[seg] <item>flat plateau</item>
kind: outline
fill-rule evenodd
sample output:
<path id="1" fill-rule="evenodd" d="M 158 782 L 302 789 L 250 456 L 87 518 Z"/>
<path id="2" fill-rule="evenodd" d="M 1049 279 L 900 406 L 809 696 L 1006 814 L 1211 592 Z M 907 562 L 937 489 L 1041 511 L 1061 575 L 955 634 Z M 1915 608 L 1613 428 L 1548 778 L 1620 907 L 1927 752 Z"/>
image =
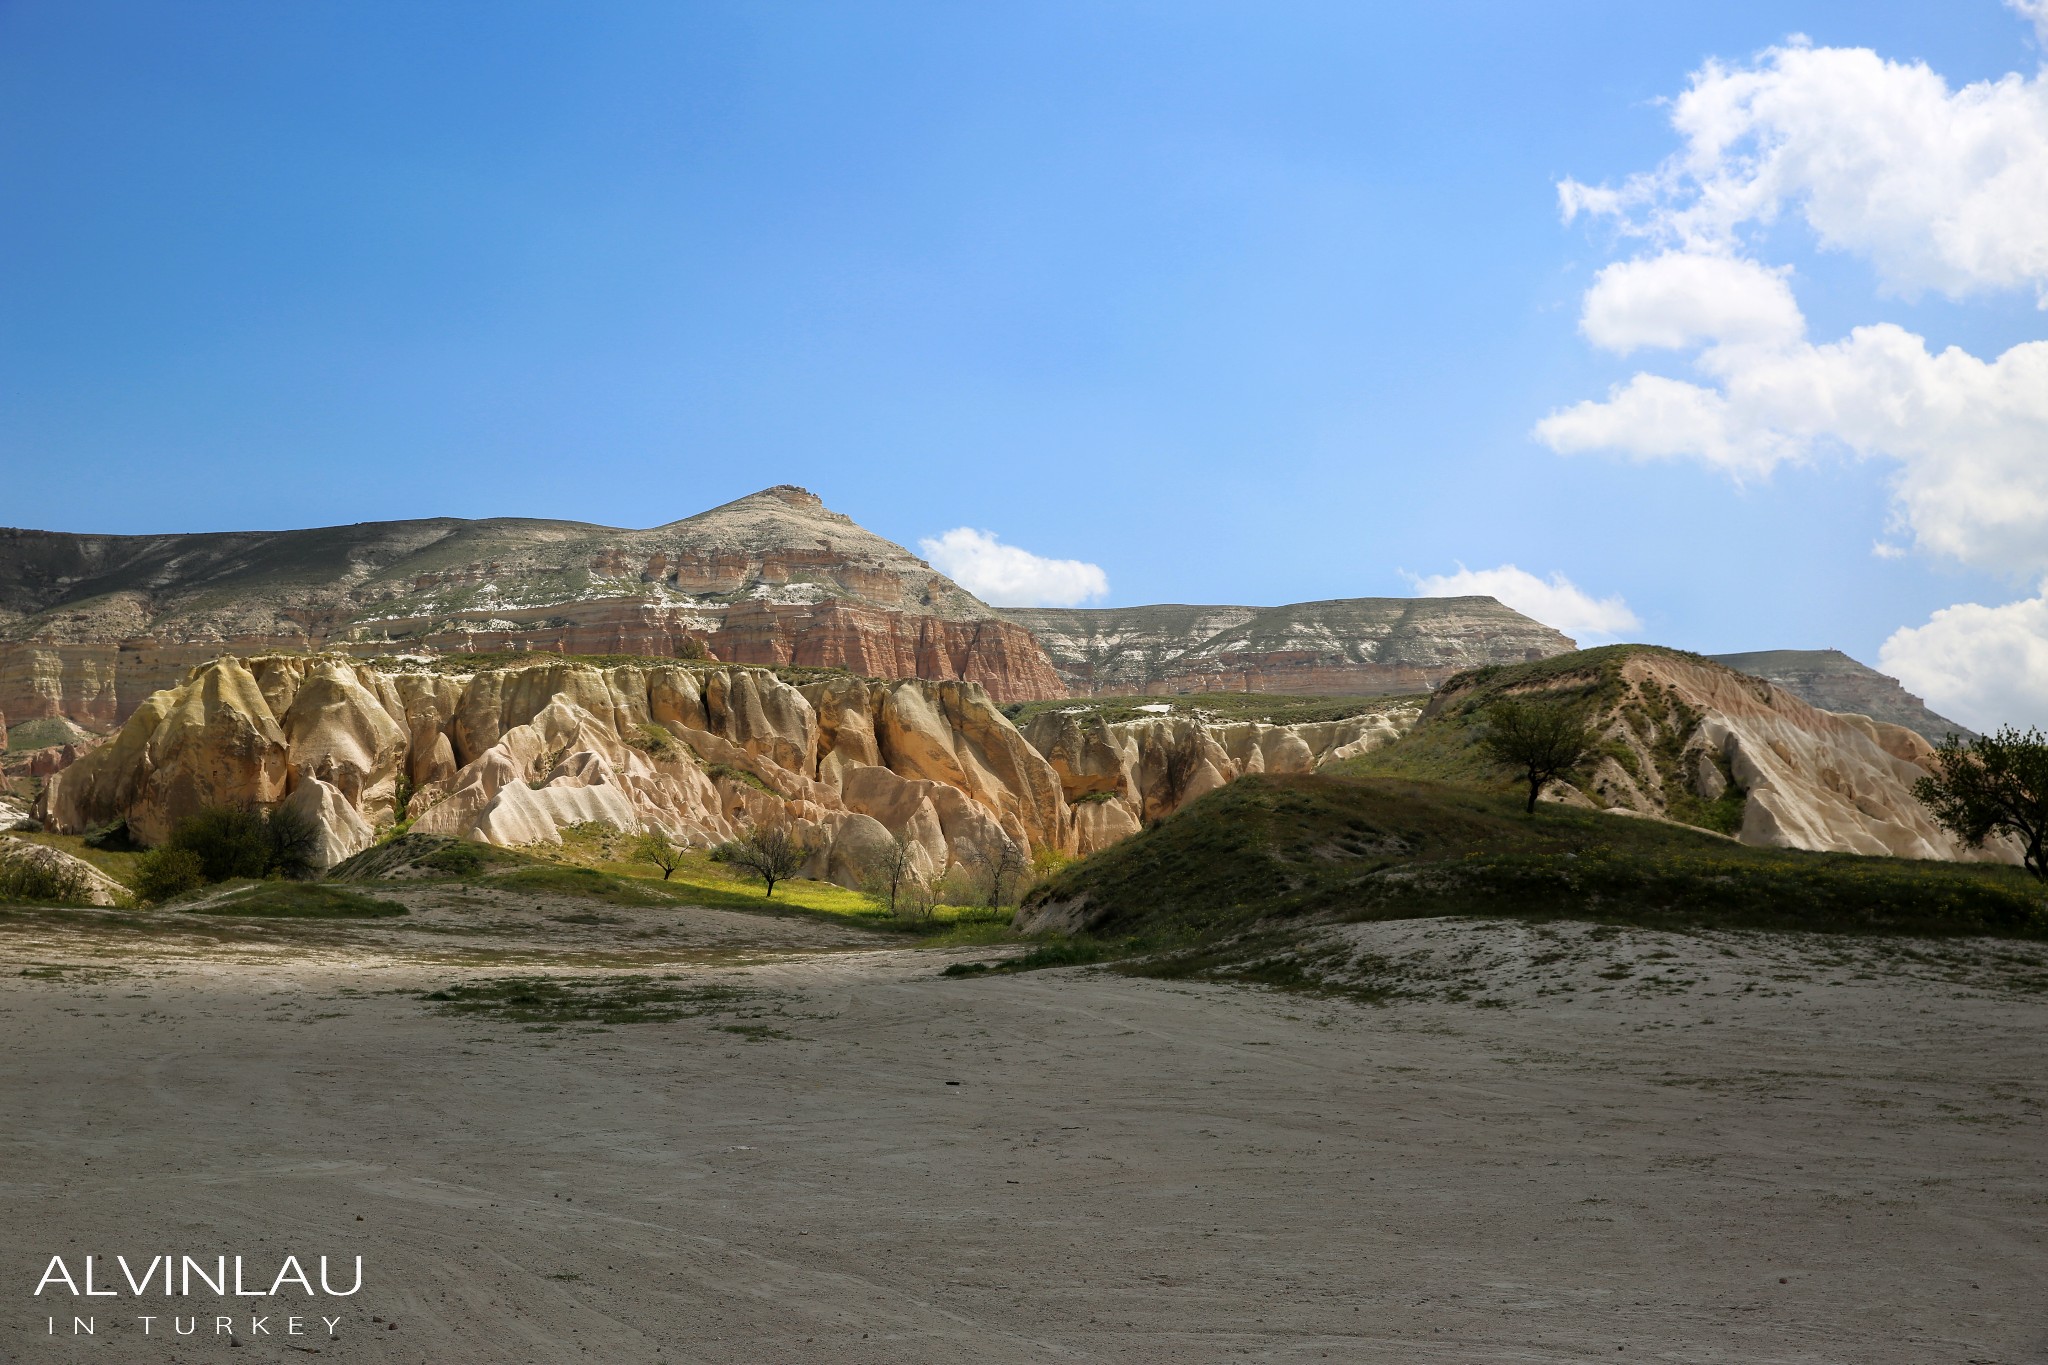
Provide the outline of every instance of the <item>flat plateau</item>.
<path id="1" fill-rule="evenodd" d="M 0 1161 L 7 1359 L 550 1362 L 1318 1361 L 2021 1362 L 2048 1358 L 2047 952 L 1992 940 L 1879 940 L 1431 920 L 1346 927 L 1382 1003 L 1076 970 L 944 979 L 942 966 L 991 953 L 916 949 L 801 917 L 528 903 L 442 907 L 416 889 L 417 923 L 242 925 L 24 910 L 0 914 L 0 1089 L 9 1104 Z M 240 1303 L 238 1339 L 141 1337 L 135 1314 L 213 1313 L 213 1301 L 30 1296 L 51 1255 L 363 1255 L 366 1274 L 333 1339 L 250 1336 Z M 711 1004 L 668 1022 L 513 1019 L 427 1000 L 513 978 L 598 994 L 633 976 Z M 45 1336 L 74 1311 L 101 1319 L 91 1341 Z"/>

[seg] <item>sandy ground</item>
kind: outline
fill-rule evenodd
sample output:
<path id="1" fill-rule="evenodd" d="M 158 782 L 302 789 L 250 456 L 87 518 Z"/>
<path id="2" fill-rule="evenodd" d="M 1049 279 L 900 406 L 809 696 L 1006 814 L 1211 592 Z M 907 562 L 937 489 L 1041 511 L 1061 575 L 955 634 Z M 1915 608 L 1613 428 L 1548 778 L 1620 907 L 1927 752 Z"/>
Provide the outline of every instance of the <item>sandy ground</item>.
<path id="1" fill-rule="evenodd" d="M 812 921 L 724 913 L 511 907 L 476 905 L 402 927 L 322 925 L 180 934 L 91 931 L 85 916 L 16 917 L 0 933 L 10 964 L 0 994 L 1 1355 L 21 1360 L 553 1362 L 1347 1361 L 2024 1362 L 2048 1359 L 2048 1141 L 2044 1141 L 2048 956 L 2033 948 L 1420 922 L 1343 930 L 1367 1002 L 1074 972 L 944 980 L 945 954 L 905 950 Z M 745 983 L 749 1008 L 665 1023 L 547 1026 L 441 1014 L 419 994 L 508 972 L 585 979 L 653 970 L 684 983 Z M 346 1299 L 78 1298 L 31 1291 L 52 1255 L 111 1257 L 244 1254 L 259 1280 L 287 1254 L 365 1259 L 364 1289 Z M 177 1313 L 199 1318 L 194 1337 L 166 1336 Z M 67 1335 L 74 1313 L 96 1317 L 96 1336 Z M 280 1335 L 295 1310 L 309 1335 Z"/>

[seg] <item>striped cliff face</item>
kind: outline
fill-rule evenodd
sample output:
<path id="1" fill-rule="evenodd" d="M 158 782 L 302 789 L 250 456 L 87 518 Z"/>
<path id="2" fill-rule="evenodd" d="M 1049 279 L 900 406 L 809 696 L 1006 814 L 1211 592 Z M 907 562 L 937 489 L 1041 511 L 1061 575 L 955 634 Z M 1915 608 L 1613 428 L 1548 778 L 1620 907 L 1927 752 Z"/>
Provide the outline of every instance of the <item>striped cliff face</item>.
<path id="1" fill-rule="evenodd" d="M 1102 609 L 1010 609 L 1002 614 L 1033 631 L 1073 695 L 1161 695 L 1206 691 L 1354 695 L 1424 692 L 1464 669 L 1495 663 L 1514 663 L 1555 656 L 1575 647 L 1571 639 L 1486 597 L 1345 599 L 1271 607 L 1168 605 Z"/>
<path id="2" fill-rule="evenodd" d="M 0 711 L 15 721 L 58 715 L 101 729 L 119 724 L 149 696 L 218 654 L 335 650 L 361 655 L 527 651 L 672 657 L 699 653 L 734 662 L 836 667 L 870 676 L 977 682 L 1002 703 L 1064 696 L 1064 686 L 1033 637 L 904 549 L 866 531 L 801 489 L 781 486 L 661 527 L 638 531 L 541 520 L 426 520 L 295 531 L 120 537 L 0 531 Z"/>

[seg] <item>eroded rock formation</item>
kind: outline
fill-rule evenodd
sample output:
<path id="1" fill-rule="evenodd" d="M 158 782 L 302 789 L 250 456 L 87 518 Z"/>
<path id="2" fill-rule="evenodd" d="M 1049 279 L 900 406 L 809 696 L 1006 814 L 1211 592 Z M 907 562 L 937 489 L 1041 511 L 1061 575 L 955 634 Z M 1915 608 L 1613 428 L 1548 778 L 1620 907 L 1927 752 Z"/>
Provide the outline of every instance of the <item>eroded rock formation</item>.
<path id="1" fill-rule="evenodd" d="M 343 655 L 217 659 L 141 704 L 116 736 L 50 777 L 37 811 L 56 831 L 75 832 L 121 817 L 140 841 L 161 842 L 181 818 L 205 806 L 291 807 L 321 831 L 317 863 L 326 867 L 361 849 L 401 817 L 415 829 L 509 846 L 559 843 L 563 827 L 593 821 L 627 831 L 661 828 L 685 843 L 708 844 L 757 825 L 789 825 L 815 850 L 808 873 L 852 884 L 871 857 L 898 835 L 912 842 L 914 868 L 928 878 L 961 864 L 985 866 L 1005 848 L 1085 853 L 1134 831 L 1143 820 L 1248 771 L 1298 771 L 1392 740 L 1413 710 L 1296 726 L 1204 723 L 1186 716 L 1107 725 L 1076 715 L 1045 715 L 1033 724 L 1044 754 L 971 682 L 828 677 L 796 686 L 766 669 L 712 665 L 599 665 L 541 660 L 461 674 L 443 667 L 372 665 Z M 1172 784 L 1163 776 L 1174 753 L 1195 755 Z"/>
<path id="2" fill-rule="evenodd" d="M 1147 820 L 1159 818 L 1207 792 L 1249 773 L 1307 773 L 1329 762 L 1366 753 L 1393 743 L 1414 724 L 1420 708 L 1409 704 L 1338 720 L 1283 725 L 1256 721 L 1215 721 L 1187 715 L 1169 715 L 1111 722 L 1082 708 L 1041 712 L 1026 723 L 1023 733 L 1034 749 L 1049 761 L 1073 810 L 1077 852 L 1090 853 L 1138 831 Z"/>

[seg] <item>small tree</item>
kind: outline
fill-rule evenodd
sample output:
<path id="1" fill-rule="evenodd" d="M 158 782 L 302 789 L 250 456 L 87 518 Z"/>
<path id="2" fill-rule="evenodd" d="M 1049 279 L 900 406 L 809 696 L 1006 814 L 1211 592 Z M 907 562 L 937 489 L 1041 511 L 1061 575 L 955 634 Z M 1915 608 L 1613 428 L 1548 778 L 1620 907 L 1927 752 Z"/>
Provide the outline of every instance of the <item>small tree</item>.
<path id="1" fill-rule="evenodd" d="M 639 859 L 650 863 L 661 870 L 663 881 L 667 880 L 681 863 L 683 850 L 677 846 L 669 834 L 660 828 L 655 828 L 639 838 L 635 845 L 635 850 Z"/>
<path id="2" fill-rule="evenodd" d="M 1933 773 L 1916 781 L 1913 792 L 1939 823 L 1967 847 L 1980 847 L 1992 835 L 2013 835 L 2023 844 L 2026 869 L 2038 879 L 2048 880 L 2048 736 L 2035 727 L 2023 732 L 2009 725 L 1992 734 L 1965 741 L 1951 733 L 1935 751 Z"/>
<path id="3" fill-rule="evenodd" d="M 899 834 L 892 837 L 890 844 L 875 851 L 867 861 L 862 879 L 870 895 L 886 903 L 891 914 L 896 914 L 899 899 L 916 877 L 914 860 L 917 844 L 905 835 Z"/>
<path id="4" fill-rule="evenodd" d="M 206 883 L 204 866 L 199 856 L 191 850 L 166 846 L 145 852 L 137 862 L 136 892 L 145 901 L 160 903 L 196 889 Z"/>
<path id="5" fill-rule="evenodd" d="M 1584 707 L 1561 699 L 1527 699 L 1508 697 L 1492 703 L 1485 711 L 1485 729 L 1479 741 L 1488 755 L 1503 766 L 1518 770 L 1528 785 L 1527 812 L 1533 813 L 1543 786 L 1580 764 L 1597 741 Z"/>
<path id="6" fill-rule="evenodd" d="M 981 873 L 981 885 L 987 908 L 998 909 L 1010 899 L 1020 878 L 1028 866 L 1022 850 L 1012 841 L 1005 839 L 995 852 L 978 852 L 972 856 Z"/>
<path id="7" fill-rule="evenodd" d="M 754 827 L 739 839 L 720 844 L 712 853 L 714 860 L 731 865 L 762 880 L 765 885 L 764 898 L 771 898 L 776 883 L 794 876 L 808 858 L 809 850 L 785 827 L 766 829 Z"/>
<path id="8" fill-rule="evenodd" d="M 319 847 L 321 831 L 312 819 L 291 808 L 281 806 L 270 809 L 264 817 L 264 830 L 270 846 L 270 857 L 267 872 L 297 878 L 309 877 L 313 871 L 313 858 Z"/>

